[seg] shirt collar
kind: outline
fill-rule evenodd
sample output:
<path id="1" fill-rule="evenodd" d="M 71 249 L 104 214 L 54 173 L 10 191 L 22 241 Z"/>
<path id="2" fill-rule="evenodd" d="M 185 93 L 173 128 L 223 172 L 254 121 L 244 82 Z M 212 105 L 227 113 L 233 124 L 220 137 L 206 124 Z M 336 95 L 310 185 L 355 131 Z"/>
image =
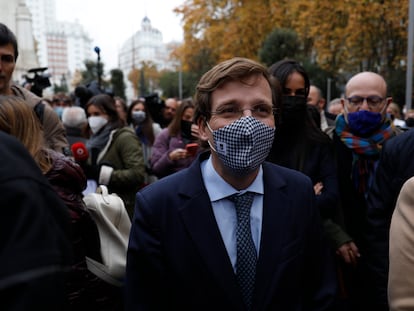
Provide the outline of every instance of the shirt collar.
<path id="1" fill-rule="evenodd" d="M 201 163 L 201 169 L 204 183 L 210 198 L 211 202 L 218 201 L 232 195 L 236 193 L 243 193 L 247 191 L 253 192 L 259 194 L 264 194 L 263 177 L 263 171 L 262 166 L 259 167 L 259 171 L 255 179 L 250 186 L 245 189 L 239 191 L 234 188 L 223 179 L 216 171 L 213 166 L 211 156 L 206 160 Z"/>

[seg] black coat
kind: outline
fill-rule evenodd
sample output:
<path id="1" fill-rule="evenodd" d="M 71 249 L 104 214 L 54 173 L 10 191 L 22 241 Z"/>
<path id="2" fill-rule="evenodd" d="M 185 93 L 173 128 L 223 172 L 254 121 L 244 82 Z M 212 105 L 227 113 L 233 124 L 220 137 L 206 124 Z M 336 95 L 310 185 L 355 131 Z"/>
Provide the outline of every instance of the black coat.
<path id="1" fill-rule="evenodd" d="M 387 304 L 387 287 L 389 255 L 389 232 L 391 219 L 396 203 L 398 195 L 404 182 L 414 175 L 414 163 L 413 159 L 414 151 L 414 130 L 410 130 L 387 141 L 384 145 L 376 174 L 374 183 L 368 195 L 367 204 L 367 224 L 365 233 L 367 252 L 366 256 L 368 270 L 373 281 L 372 286 L 378 301 L 382 304 L 384 311 Z"/>
<path id="2" fill-rule="evenodd" d="M 0 220 L 0 304 L 2 310 L 62 310 L 65 300 L 63 271 L 70 265 L 71 255 L 71 248 L 69 242 L 69 218 L 66 207 L 54 191 L 26 149 L 13 137 L 7 135 L 0 131 L 0 146 L 2 151 L 0 155 L 0 206 L 2 214 Z"/>

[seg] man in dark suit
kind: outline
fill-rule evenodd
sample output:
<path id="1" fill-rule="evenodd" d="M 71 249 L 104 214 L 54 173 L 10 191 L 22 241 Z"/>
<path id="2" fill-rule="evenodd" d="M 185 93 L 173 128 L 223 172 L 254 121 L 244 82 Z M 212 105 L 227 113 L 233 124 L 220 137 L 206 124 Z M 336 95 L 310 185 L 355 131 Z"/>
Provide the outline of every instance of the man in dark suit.
<path id="1" fill-rule="evenodd" d="M 233 58 L 214 67 L 202 77 L 197 87 L 195 119 L 198 125 L 201 140 L 210 145 L 211 152 L 203 153 L 189 168 L 167 177 L 138 192 L 128 250 L 126 280 L 126 310 L 330 310 L 336 291 L 335 273 L 327 258 L 329 254 L 322 232 L 311 181 L 301 173 L 264 162 L 272 145 L 275 127 L 274 106 L 280 92 L 264 66 L 244 58 Z M 238 203 L 239 199 L 248 197 L 252 199 L 251 209 L 246 210 Z"/>

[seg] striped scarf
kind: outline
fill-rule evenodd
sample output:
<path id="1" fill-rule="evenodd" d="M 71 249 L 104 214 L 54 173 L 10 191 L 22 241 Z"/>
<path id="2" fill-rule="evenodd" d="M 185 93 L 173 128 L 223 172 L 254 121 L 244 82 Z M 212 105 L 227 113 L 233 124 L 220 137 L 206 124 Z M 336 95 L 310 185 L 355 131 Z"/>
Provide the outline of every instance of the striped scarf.
<path id="1" fill-rule="evenodd" d="M 372 182 L 383 143 L 390 138 L 395 135 L 395 132 L 390 119 L 388 118 L 383 122 L 380 128 L 369 137 L 359 137 L 352 134 L 348 125 L 345 120 L 343 113 L 342 115 L 337 116 L 335 132 L 344 144 L 353 151 L 352 180 L 357 191 L 362 194 L 366 195 Z"/>

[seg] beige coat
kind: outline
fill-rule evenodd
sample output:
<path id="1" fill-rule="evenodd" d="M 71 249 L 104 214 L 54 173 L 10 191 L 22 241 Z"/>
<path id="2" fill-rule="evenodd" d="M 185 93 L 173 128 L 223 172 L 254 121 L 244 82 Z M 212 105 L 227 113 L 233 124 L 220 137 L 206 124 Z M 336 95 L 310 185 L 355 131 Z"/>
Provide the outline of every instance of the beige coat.
<path id="1" fill-rule="evenodd" d="M 45 105 L 43 114 L 42 123 L 44 135 L 45 143 L 47 147 L 51 149 L 61 153 L 65 151 L 69 146 L 66 137 L 66 132 L 64 127 L 57 114 L 53 110 L 50 106 L 43 101 L 44 105 Z M 42 99 L 25 89 L 17 85 L 13 85 L 11 88 L 14 95 L 23 99 L 30 107 L 34 108 Z"/>
<path id="2" fill-rule="evenodd" d="M 392 218 L 390 230 L 390 244 L 389 255 L 390 263 L 389 270 L 388 293 L 390 308 L 391 311 L 414 310 L 414 176 L 405 182 L 400 192 Z"/>

